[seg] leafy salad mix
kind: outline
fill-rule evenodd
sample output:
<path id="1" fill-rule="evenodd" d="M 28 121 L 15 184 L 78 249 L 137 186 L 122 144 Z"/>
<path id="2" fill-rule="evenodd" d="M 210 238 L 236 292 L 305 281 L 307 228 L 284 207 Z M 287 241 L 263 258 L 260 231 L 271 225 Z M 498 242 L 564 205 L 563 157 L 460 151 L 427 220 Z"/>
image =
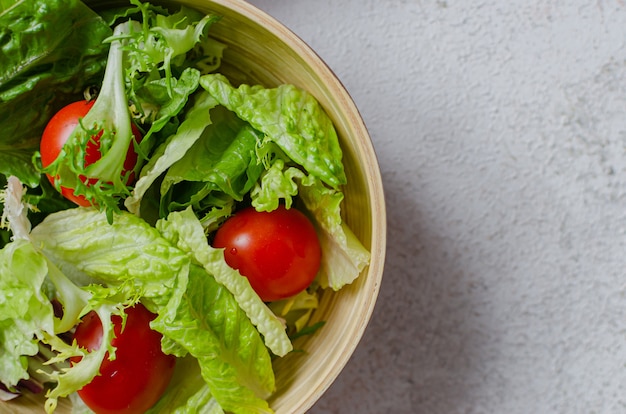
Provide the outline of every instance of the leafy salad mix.
<path id="1" fill-rule="evenodd" d="M 342 187 L 346 182 L 337 135 L 329 117 L 312 95 L 294 86 L 233 85 L 219 71 L 224 45 L 210 36 L 210 26 L 221 23 L 218 15 L 205 15 L 184 7 L 174 11 L 133 0 L 125 7 L 96 12 L 78 0 L 2 0 L 0 6 L 0 172 L 2 221 L 0 244 L 0 393 L 6 398 L 45 384 L 47 413 L 54 412 L 59 398 L 72 397 L 75 412 L 90 412 L 74 395 L 97 375 L 102 361 L 115 358 L 111 317 L 139 303 L 157 316 L 149 326 L 161 334 L 162 352 L 178 357 L 175 378 L 150 412 L 270 413 L 267 399 L 275 390 L 272 360 L 293 351 L 292 337 L 307 332 L 307 317 L 316 306 L 319 289 L 338 289 L 352 282 L 368 263 L 369 254 L 341 219 Z M 260 212 L 271 212 L 281 206 L 300 209 L 314 224 L 321 249 L 320 268 L 310 286 L 296 295 L 271 303 L 264 302 L 240 273 L 225 262 L 223 249 L 211 247 L 213 235 L 230 216 L 248 205 Z M 96 88 L 90 107 L 51 162 L 47 162 L 41 135 L 55 112 Z M 101 348 L 89 351 L 72 340 L 72 332 L 86 314 L 94 311 L 103 323 Z M 67 189 L 84 202 L 82 208 L 62 196 Z M 136 165 L 123 165 L 130 152 L 135 153 Z"/>

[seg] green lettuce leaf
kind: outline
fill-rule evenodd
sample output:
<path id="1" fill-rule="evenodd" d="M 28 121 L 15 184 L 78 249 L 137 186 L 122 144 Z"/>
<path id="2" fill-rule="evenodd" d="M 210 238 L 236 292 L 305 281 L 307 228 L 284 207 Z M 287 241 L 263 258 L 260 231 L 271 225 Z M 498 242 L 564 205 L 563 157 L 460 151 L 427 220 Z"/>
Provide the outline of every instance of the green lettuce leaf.
<path id="1" fill-rule="evenodd" d="M 179 414 L 195 413 L 198 414 L 224 414 L 223 410 L 217 401 L 212 395 L 209 388 L 204 380 L 197 360 L 191 356 L 178 359 L 173 377 L 168 388 L 160 400 L 145 414 L 158 414 L 162 413 Z"/>
<path id="2" fill-rule="evenodd" d="M 0 12 L 3 12 L 10 7 L 11 7 L 16 4 L 19 0 L 0 0 Z"/>
<path id="3" fill-rule="evenodd" d="M 150 188 L 169 167 L 184 156 L 185 154 L 200 137 L 211 121 L 209 114 L 210 109 L 216 106 L 217 102 L 206 93 L 202 93 L 195 97 L 193 104 L 186 114 L 176 133 L 168 138 L 166 142 L 157 147 L 147 164 L 143 167 L 139 178 L 131 194 L 125 201 L 126 208 L 131 212 L 137 215 L 146 216 L 141 211 L 143 198 Z"/>
<path id="4" fill-rule="evenodd" d="M 7 147 L 3 147 L 0 142 L 0 173 L 7 177 L 13 175 L 18 177 L 27 185 L 32 188 L 36 187 L 40 181 L 40 174 L 36 169 L 32 161 L 34 149 L 23 149 Z"/>
<path id="5" fill-rule="evenodd" d="M 276 143 L 290 159 L 302 166 L 310 173 L 334 188 L 346 183 L 346 178 L 342 162 L 342 153 L 333 123 L 316 99 L 307 92 L 292 85 L 285 84 L 272 89 L 267 89 L 258 85 L 250 86 L 245 84 L 235 88 L 231 85 L 227 78 L 220 74 L 209 74 L 201 77 L 200 85 L 212 95 L 219 103 L 235 113 L 254 128 L 266 135 L 266 139 Z"/>
<path id="6" fill-rule="evenodd" d="M 164 305 L 170 298 L 171 292 L 179 277 L 187 272 L 189 261 L 188 257 L 162 237 L 157 230 L 138 217 L 126 212 L 120 213 L 112 224 L 107 223 L 106 215 L 92 208 L 77 208 L 52 214 L 32 230 L 31 235 L 34 244 L 38 245 L 50 260 L 54 261 L 62 272 L 70 274 L 83 274 L 99 282 L 111 287 L 123 286 L 129 296 L 138 294 L 153 301 L 156 305 Z"/>
<path id="7" fill-rule="evenodd" d="M 200 266 L 194 265 L 190 268 L 189 282 L 183 299 L 178 306 L 167 306 L 153 322 L 151 326 L 165 336 L 177 342 L 198 360 L 202 376 L 209 388 L 211 393 L 225 411 L 236 413 L 272 413 L 265 399 L 274 391 L 274 379 L 270 356 L 259 333 L 254 327 L 228 290 L 218 283 Z"/>
<path id="8" fill-rule="evenodd" d="M 341 213 L 341 204 L 344 197 L 343 193 L 327 187 L 320 181 L 316 179 L 304 179 L 300 181 L 299 192 L 300 199 L 308 212 L 312 216 L 317 227 L 322 251 L 322 258 L 317 279 L 322 288 L 329 287 L 337 291 L 347 284 L 352 283 L 369 263 L 370 253 L 362 244 L 342 218 Z"/>
<path id="9" fill-rule="evenodd" d="M 217 281 L 231 292 L 241 308 L 263 336 L 268 347 L 276 355 L 283 356 L 292 350 L 292 345 L 286 334 L 284 325 L 280 321 L 262 301 L 250 286 L 248 279 L 242 276 L 238 272 L 227 265 L 224 259 L 223 250 L 212 248 L 208 243 L 201 225 L 190 208 L 180 212 L 171 213 L 166 220 L 162 220 L 157 223 L 157 227 L 163 235 L 183 251 L 188 252 L 197 263 L 203 266 L 206 271 L 214 276 Z"/>
<path id="10" fill-rule="evenodd" d="M 170 167 L 165 175 L 161 185 L 161 193 L 164 194 L 162 210 L 168 212 L 182 209 L 192 204 L 196 211 L 209 210 L 213 208 L 206 200 L 211 195 L 218 197 L 218 202 L 222 200 L 217 193 L 222 193 L 236 201 L 241 201 L 256 183 L 264 168 L 257 150 L 262 136 L 233 113 L 221 106 L 217 106 L 210 111 L 212 123 L 184 156 Z"/>
<path id="11" fill-rule="evenodd" d="M 139 88 L 133 91 L 138 102 L 150 102 L 148 106 L 140 109 L 143 114 L 150 121 L 148 130 L 144 135 L 142 142 L 151 143 L 149 137 L 165 128 L 170 121 L 180 113 L 187 103 L 191 94 L 197 90 L 199 84 L 200 72 L 191 68 L 186 68 L 181 74 L 179 78 L 172 78 L 168 84 L 164 78 L 158 78 L 145 83 Z M 149 148 L 145 144 L 142 148 L 142 152 L 148 152 Z"/>
<path id="12" fill-rule="evenodd" d="M 36 336 L 40 336 L 42 331 L 54 334 L 53 307 L 43 291 L 44 282 L 47 274 L 47 265 L 45 259 L 35 251 L 31 243 L 26 240 L 20 239 L 6 245 L 0 252 L 0 320 L 0 382 L 10 387 L 17 385 L 20 379 L 28 379 L 27 364 L 25 356 L 38 354 L 38 348 Z"/>
<path id="13" fill-rule="evenodd" d="M 294 198 L 299 194 L 298 182 L 306 176 L 300 169 L 292 167 L 286 167 L 285 160 L 279 157 L 274 159 L 271 163 L 269 168 L 262 174 L 261 178 L 251 191 L 251 205 L 258 211 L 272 211 L 276 209 L 282 201 L 286 208 L 290 208 L 294 202 Z"/>

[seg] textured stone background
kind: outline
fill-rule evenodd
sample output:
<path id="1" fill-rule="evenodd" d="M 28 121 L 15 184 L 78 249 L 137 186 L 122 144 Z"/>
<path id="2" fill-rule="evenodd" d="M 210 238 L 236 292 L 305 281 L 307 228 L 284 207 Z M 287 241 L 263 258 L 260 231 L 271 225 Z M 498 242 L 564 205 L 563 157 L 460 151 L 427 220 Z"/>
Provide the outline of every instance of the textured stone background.
<path id="1" fill-rule="evenodd" d="M 311 412 L 316 413 L 520 413 L 622 413 L 626 411 L 626 6 L 622 0 L 462 0 L 342 0 L 250 0 L 301 36 L 331 67 L 349 90 L 368 125 L 382 170 L 388 208 L 388 258 L 379 300 L 366 334 L 345 370 Z"/>

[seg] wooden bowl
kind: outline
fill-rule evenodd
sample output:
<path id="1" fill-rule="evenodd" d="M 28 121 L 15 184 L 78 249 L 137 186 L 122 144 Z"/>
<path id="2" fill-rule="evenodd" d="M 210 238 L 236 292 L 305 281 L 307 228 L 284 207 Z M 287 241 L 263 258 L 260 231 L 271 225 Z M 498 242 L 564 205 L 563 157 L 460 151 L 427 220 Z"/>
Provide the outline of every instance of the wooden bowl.
<path id="1" fill-rule="evenodd" d="M 308 91 L 318 99 L 335 124 L 342 146 L 348 184 L 344 187 L 345 198 L 342 212 L 347 223 L 371 254 L 371 261 L 356 281 L 337 292 L 327 291 L 322 295 L 320 306 L 313 315 L 313 321 L 326 321 L 325 326 L 313 336 L 300 338 L 293 346 L 306 352 L 292 353 L 275 362 L 277 391 L 270 401 L 272 408 L 279 414 L 303 413 L 312 407 L 337 377 L 353 353 L 365 330 L 375 305 L 382 277 L 386 242 L 386 215 L 382 183 L 377 160 L 367 129 L 353 101 L 339 80 L 317 54 L 292 32 L 273 18 L 243 0 L 183 0 L 175 2 L 205 12 L 215 12 L 224 18 L 210 28 L 210 34 L 227 45 L 221 71 L 235 83 L 260 83 L 269 87 L 284 83 L 291 83 Z M 42 399 L 19 398 L 4 406 L 0 405 L 0 412 L 28 413 L 43 412 Z M 116 3 L 108 1 L 86 1 L 97 9 Z M 68 412 L 65 401 L 56 412 L 63 413 Z"/>

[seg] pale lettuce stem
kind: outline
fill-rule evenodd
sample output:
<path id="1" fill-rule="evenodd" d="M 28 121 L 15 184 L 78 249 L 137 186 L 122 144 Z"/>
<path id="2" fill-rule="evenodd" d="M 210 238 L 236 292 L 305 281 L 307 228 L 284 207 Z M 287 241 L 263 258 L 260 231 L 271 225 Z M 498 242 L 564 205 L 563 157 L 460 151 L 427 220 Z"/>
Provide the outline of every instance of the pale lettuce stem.
<path id="1" fill-rule="evenodd" d="M 85 128 L 90 128 L 94 125 L 102 129 L 103 134 L 100 138 L 100 150 L 102 154 L 102 158 L 85 169 L 87 176 L 120 185 L 126 185 L 122 181 L 122 173 L 124 161 L 133 136 L 131 125 L 131 120 L 125 88 L 124 71 L 124 52 L 119 37 L 129 33 L 134 22 L 129 21 L 116 26 L 113 35 L 116 39 L 111 43 L 101 91 L 92 108 L 84 119 Z"/>
<path id="2" fill-rule="evenodd" d="M 81 289 L 73 283 L 48 259 L 48 277 L 55 286 L 59 299 L 63 306 L 63 314 L 61 319 L 55 318 L 55 324 L 54 329 L 56 334 L 67 332 L 78 322 L 82 312 L 86 306 L 91 295 L 86 291 Z"/>

